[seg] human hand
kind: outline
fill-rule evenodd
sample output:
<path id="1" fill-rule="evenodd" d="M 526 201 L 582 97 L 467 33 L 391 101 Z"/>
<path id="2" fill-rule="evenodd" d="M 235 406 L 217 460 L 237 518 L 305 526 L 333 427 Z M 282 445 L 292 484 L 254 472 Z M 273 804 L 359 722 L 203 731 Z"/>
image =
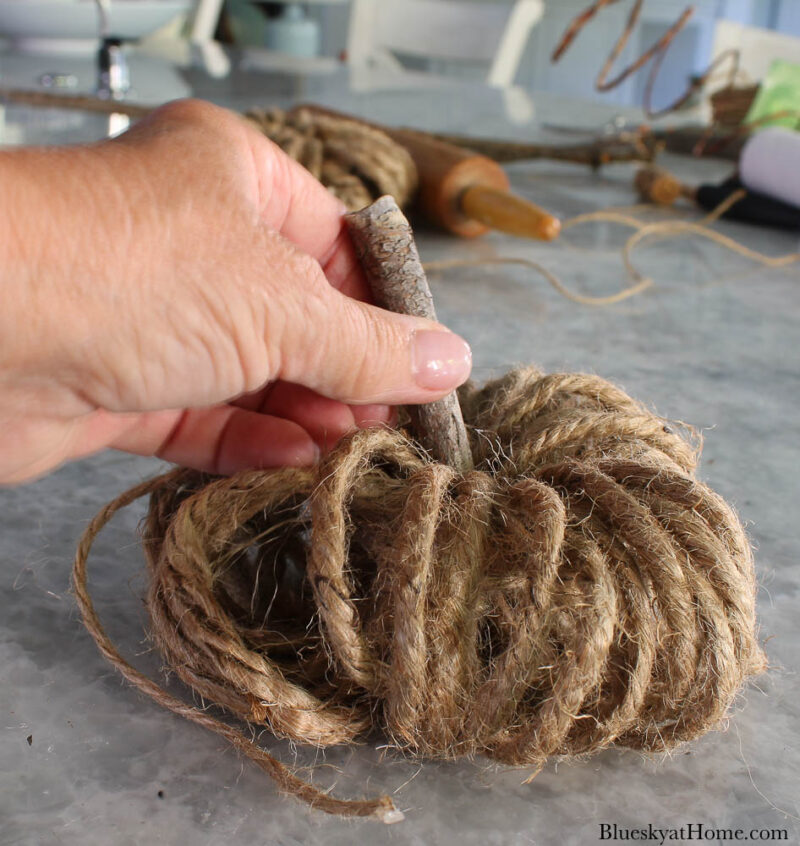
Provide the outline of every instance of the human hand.
<path id="1" fill-rule="evenodd" d="M 428 402 L 445 395 L 468 377 L 471 361 L 466 343 L 439 324 L 374 308 L 342 222 L 342 206 L 312 177 L 238 116 L 206 103 L 185 100 L 163 107 L 117 139 L 85 147 L 5 152 L 0 157 L 5 199 L 0 210 L 2 299 L 0 323 L 0 483 L 12 483 L 35 477 L 70 459 L 110 446 L 226 475 L 242 468 L 308 464 L 352 428 L 390 420 L 392 404 Z"/>

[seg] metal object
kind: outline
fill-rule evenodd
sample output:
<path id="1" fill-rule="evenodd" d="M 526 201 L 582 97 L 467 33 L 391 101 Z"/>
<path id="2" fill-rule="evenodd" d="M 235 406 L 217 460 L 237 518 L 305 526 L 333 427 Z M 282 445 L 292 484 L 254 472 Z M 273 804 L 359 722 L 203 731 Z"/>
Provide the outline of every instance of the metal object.
<path id="1" fill-rule="evenodd" d="M 123 49 L 121 40 L 113 38 L 104 38 L 98 52 L 98 85 L 97 92 L 99 97 L 107 99 L 123 99 L 130 88 L 130 79 L 127 61 Z"/>
<path id="2" fill-rule="evenodd" d="M 110 37 L 110 26 L 111 0 L 95 0 L 98 13 L 98 29 L 101 42 L 97 57 L 98 75 L 97 93 L 100 98 L 118 100 L 123 98 L 130 88 L 130 77 L 127 61 L 124 53 L 121 39 Z"/>

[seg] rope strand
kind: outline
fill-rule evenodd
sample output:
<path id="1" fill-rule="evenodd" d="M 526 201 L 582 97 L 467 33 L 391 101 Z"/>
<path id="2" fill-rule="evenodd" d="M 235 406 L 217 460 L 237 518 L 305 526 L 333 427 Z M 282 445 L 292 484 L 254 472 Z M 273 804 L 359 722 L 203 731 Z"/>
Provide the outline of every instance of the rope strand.
<path id="1" fill-rule="evenodd" d="M 741 256 L 769 268 L 785 268 L 800 261 L 800 252 L 771 256 L 743 245 L 734 239 L 710 228 L 708 224 L 715 222 L 733 205 L 745 196 L 746 192 L 742 189 L 734 192 L 714 209 L 698 221 L 666 220 L 645 222 L 626 212 L 641 209 L 637 206 L 624 209 L 608 209 L 582 214 L 562 222 L 562 231 L 591 222 L 605 222 L 627 227 L 635 230 L 622 247 L 621 254 L 623 263 L 629 278 L 633 283 L 613 294 L 602 296 L 585 295 L 572 290 L 554 273 L 538 261 L 521 257 L 497 257 L 474 259 L 437 260 L 424 263 L 425 271 L 432 273 L 455 269 L 493 265 L 518 265 L 536 271 L 560 294 L 568 300 L 587 306 L 602 307 L 619 303 L 643 292 L 655 284 L 652 278 L 644 276 L 633 263 L 633 251 L 647 241 L 693 236 L 701 237 Z"/>

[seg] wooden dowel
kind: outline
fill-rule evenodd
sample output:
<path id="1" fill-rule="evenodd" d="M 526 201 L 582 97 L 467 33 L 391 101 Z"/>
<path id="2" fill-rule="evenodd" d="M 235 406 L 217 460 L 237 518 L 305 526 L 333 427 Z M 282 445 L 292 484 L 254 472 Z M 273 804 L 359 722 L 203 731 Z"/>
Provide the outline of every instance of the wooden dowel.
<path id="1" fill-rule="evenodd" d="M 410 225 L 392 196 L 386 195 L 362 210 L 345 215 L 346 224 L 377 305 L 395 312 L 437 320 L 433 300 L 414 240 Z M 424 405 L 408 406 L 417 438 L 437 461 L 447 464 L 464 474 L 473 468 L 473 460 L 457 394 L 453 392 L 444 398 Z"/>
<path id="2" fill-rule="evenodd" d="M 488 186 L 478 184 L 470 186 L 462 192 L 460 204 L 462 209 L 467 216 L 497 230 L 520 237 L 531 238 L 548 241 L 557 237 L 561 227 L 560 221 L 544 209 L 517 195 Z"/>

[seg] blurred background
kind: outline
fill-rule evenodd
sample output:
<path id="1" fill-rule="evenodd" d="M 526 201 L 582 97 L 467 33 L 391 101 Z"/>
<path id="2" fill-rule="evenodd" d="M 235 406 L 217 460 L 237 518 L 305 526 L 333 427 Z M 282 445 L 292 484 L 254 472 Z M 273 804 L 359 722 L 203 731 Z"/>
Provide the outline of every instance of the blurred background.
<path id="1" fill-rule="evenodd" d="M 34 85 L 89 90 L 95 82 L 73 58 L 94 52 L 101 34 L 120 43 L 121 58 L 144 53 L 164 59 L 172 67 L 195 67 L 218 79 L 239 68 L 277 73 L 330 74 L 343 65 L 487 81 L 491 84 L 599 100 L 617 106 L 640 106 L 648 75 L 635 73 L 607 92 L 596 91 L 595 76 L 628 20 L 632 3 L 614 1 L 595 16 L 586 32 L 558 63 L 551 62 L 552 50 L 569 24 L 587 5 L 586 0 L 329 0 L 309 2 L 254 2 L 239 0 L 0 0 L 0 37 L 6 61 L 0 60 L 0 80 L 6 85 Z M 712 57 L 731 47 L 740 51 L 738 83 L 757 82 L 775 58 L 800 60 L 800 2 L 796 0 L 695 0 L 693 13 L 669 46 L 650 94 L 653 106 L 665 105 L 679 96 L 693 76 L 702 74 Z M 622 68 L 668 32 L 687 7 L 685 0 L 645 2 L 616 63 Z M 148 72 L 121 82 L 148 102 L 187 94 L 176 78 L 171 84 Z M 8 62 L 9 55 L 37 56 L 35 61 Z"/>

